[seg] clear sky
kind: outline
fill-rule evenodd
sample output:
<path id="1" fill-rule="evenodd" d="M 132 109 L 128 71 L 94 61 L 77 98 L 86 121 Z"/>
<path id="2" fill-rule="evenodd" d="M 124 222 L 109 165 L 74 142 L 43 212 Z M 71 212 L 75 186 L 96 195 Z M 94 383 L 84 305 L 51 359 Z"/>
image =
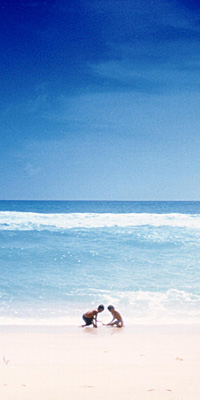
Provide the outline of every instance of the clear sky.
<path id="1" fill-rule="evenodd" d="M 1 46 L 0 73 L 0 199 L 104 200 L 200 200 L 200 0 L 1 0 L 0 11 L 0 42 Z"/>

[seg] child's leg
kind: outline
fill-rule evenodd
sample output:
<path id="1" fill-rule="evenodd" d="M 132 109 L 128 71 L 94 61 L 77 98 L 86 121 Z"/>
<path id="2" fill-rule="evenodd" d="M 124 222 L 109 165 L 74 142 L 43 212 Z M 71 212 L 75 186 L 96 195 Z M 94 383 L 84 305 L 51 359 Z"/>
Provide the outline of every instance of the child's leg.
<path id="1" fill-rule="evenodd" d="M 93 318 L 89 318 L 84 315 L 82 317 L 85 323 L 86 324 L 82 325 L 82 327 L 91 325 L 92 323 L 93 325 Z"/>
<path id="2" fill-rule="evenodd" d="M 117 324 L 117 320 L 116 320 L 112 322 L 108 325 L 113 326 Z"/>

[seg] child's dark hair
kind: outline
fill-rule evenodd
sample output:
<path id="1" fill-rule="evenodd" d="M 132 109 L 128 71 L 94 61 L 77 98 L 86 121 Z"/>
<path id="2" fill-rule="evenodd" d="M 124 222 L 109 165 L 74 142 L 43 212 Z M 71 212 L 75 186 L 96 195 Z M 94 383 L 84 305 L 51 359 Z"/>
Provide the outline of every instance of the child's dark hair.
<path id="1" fill-rule="evenodd" d="M 99 305 L 98 308 L 98 310 L 104 310 L 104 306 L 103 305 Z"/>
<path id="2" fill-rule="evenodd" d="M 110 311 L 113 310 L 114 310 L 114 306 L 110 305 L 106 308 Z"/>

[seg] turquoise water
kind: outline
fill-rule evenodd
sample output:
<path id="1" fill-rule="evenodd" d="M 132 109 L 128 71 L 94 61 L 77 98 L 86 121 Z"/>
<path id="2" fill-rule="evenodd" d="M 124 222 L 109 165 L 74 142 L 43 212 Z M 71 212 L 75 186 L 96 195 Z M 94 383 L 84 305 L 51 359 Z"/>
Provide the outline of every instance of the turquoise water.
<path id="1" fill-rule="evenodd" d="M 199 322 L 200 310 L 200 202 L 102 202 L 0 201 L 0 324 L 10 323 L 79 324 L 83 312 L 102 303 L 106 306 L 112 304 L 122 313 L 126 323 Z M 106 310 L 101 316 L 101 319 L 111 319 Z"/>

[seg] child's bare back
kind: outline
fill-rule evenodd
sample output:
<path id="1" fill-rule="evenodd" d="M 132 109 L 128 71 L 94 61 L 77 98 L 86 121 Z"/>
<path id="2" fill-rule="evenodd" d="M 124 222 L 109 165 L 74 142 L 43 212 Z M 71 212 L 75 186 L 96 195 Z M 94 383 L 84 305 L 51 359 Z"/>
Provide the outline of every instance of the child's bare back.
<path id="1" fill-rule="evenodd" d="M 102 305 L 101 305 L 96 309 L 92 310 L 85 313 L 84 313 L 82 317 L 85 323 L 82 327 L 91 325 L 92 323 L 93 327 L 97 328 L 97 317 L 98 313 L 102 312 L 104 310 L 104 306 Z"/>

